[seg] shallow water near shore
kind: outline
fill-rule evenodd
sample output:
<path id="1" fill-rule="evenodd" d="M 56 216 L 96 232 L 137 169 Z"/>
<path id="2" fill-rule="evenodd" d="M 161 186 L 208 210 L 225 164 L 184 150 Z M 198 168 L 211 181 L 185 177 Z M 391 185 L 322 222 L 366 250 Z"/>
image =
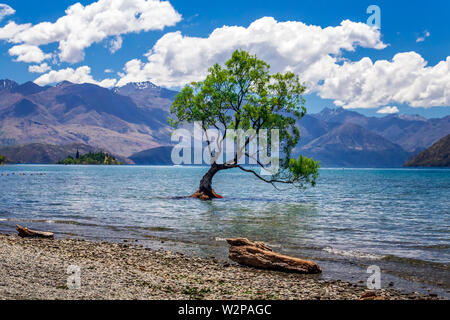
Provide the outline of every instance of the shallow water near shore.
<path id="1" fill-rule="evenodd" d="M 120 241 L 126 239 L 156 249 L 164 249 L 226 260 L 228 247 L 224 239 L 230 237 L 243 237 L 266 242 L 278 251 L 317 261 L 324 269 L 323 278 L 348 281 L 364 284 L 369 276 L 366 272 L 368 265 L 378 265 L 382 271 L 382 286 L 401 290 L 437 293 L 441 296 L 449 297 L 450 283 L 450 169 L 322 169 L 317 187 L 302 192 L 292 189 L 281 192 L 240 171 L 231 171 L 219 174 L 214 181 L 215 190 L 225 199 L 206 202 L 184 198 L 195 191 L 200 179 L 207 169 L 200 167 L 156 167 L 134 166 L 107 167 L 99 166 L 67 166 L 14 165 L 0 167 L 0 232 L 13 232 L 16 223 L 32 227 L 56 232 L 58 237 L 74 236 L 95 240 Z"/>

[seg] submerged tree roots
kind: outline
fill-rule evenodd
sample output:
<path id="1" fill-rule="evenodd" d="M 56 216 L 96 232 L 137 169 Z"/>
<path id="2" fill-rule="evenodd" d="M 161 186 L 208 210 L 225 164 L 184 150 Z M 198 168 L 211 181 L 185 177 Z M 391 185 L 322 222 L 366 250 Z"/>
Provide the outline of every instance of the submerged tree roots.
<path id="1" fill-rule="evenodd" d="M 217 194 L 212 188 L 210 192 L 201 191 L 200 188 L 197 192 L 190 196 L 190 198 L 193 198 L 198 199 L 203 201 L 207 201 L 215 199 L 223 199 L 223 197 Z"/>

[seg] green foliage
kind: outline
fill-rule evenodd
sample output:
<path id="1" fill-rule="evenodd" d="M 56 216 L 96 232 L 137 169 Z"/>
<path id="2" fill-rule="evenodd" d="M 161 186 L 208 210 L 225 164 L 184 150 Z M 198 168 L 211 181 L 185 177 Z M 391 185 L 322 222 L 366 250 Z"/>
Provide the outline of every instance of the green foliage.
<path id="1" fill-rule="evenodd" d="M 297 159 L 290 159 L 289 164 L 289 171 L 295 180 L 302 178 L 305 182 L 310 184 L 314 187 L 319 176 L 320 163 L 311 158 L 303 157 L 305 156 L 301 156 Z"/>
<path id="2" fill-rule="evenodd" d="M 278 73 L 273 75 L 269 73 L 270 65 L 245 51 L 239 50 L 233 53 L 231 59 L 226 62 L 225 66 L 215 65 L 211 67 L 205 80 L 200 82 L 195 82 L 183 88 L 176 98 L 170 112 L 175 116 L 167 121 L 175 128 L 184 123 L 200 122 L 204 130 L 215 128 L 221 131 L 225 139 L 230 129 L 236 130 L 241 129 L 245 131 L 253 129 L 257 132 L 263 129 L 271 130 L 278 129 L 280 138 L 280 149 L 283 155 L 280 173 L 270 179 L 263 178 L 256 171 L 242 168 L 236 161 L 232 164 L 227 164 L 224 169 L 238 168 L 252 173 L 265 182 L 273 183 L 286 183 L 297 184 L 302 186 L 305 182 L 314 186 L 318 175 L 319 164 L 313 160 L 302 157 L 298 160 L 290 159 L 292 149 L 297 145 L 300 138 L 300 133 L 296 123 L 306 114 L 305 101 L 302 96 L 306 89 L 300 82 L 298 76 L 290 72 L 284 74 Z"/>
<path id="3" fill-rule="evenodd" d="M 77 154 L 77 158 L 70 155 L 64 160 L 58 162 L 58 164 L 69 165 L 122 165 L 123 163 L 118 161 L 113 157 L 104 152 L 90 153 L 80 156 L 78 151 Z"/>
<path id="4" fill-rule="evenodd" d="M 0 165 L 4 164 L 6 160 L 5 157 L 6 156 L 1 155 L 0 156 Z"/>

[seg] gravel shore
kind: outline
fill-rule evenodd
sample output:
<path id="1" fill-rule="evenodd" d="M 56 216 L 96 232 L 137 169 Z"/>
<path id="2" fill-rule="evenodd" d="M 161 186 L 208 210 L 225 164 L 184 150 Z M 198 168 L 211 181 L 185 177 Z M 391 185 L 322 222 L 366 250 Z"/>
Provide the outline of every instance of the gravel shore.
<path id="1" fill-rule="evenodd" d="M 232 300 L 236 299 L 251 300 L 270 300 L 274 299 L 291 300 L 344 299 L 359 299 L 369 291 L 363 287 L 339 281 L 324 281 L 318 276 L 303 275 L 257 270 L 211 259 L 202 259 L 165 251 L 155 251 L 143 248 L 136 245 L 86 241 L 69 239 L 57 240 L 22 239 L 16 236 L 0 234 L 0 299 L 34 299 L 133 300 L 166 300 L 215 299 Z M 424 299 L 432 298 L 416 294 L 405 294 L 392 290 L 379 290 L 376 294 L 378 298 L 391 300 Z M 69 289 L 67 285 L 67 270 L 70 265 L 81 267 L 81 289 Z"/>

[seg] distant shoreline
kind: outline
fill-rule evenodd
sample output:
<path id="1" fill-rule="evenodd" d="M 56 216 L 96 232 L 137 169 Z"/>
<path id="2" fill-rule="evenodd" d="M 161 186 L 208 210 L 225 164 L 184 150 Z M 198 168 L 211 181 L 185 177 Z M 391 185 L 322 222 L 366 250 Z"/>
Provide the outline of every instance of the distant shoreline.
<path id="1" fill-rule="evenodd" d="M 0 234 L 0 256 L 3 266 L 0 276 L 0 299 L 71 299 L 94 300 L 110 299 L 115 300 L 146 299 L 203 299 L 214 300 L 219 299 L 232 300 L 236 299 L 253 300 L 317 300 L 322 299 L 343 300 L 359 300 L 368 290 L 364 287 L 340 281 L 324 281 L 318 276 L 291 274 L 247 268 L 213 259 L 202 259 L 165 251 L 156 251 L 140 247 L 139 243 L 123 244 L 68 239 L 62 240 L 54 240 L 22 239 L 16 236 Z M 383 289 L 376 292 L 380 299 L 394 300 L 431 299 L 428 295 L 406 294 L 393 290 Z M 77 290 L 67 288 L 67 269 L 71 264 L 81 268 L 81 289 Z"/>
<path id="2" fill-rule="evenodd" d="M 131 164 L 115 165 L 93 164 L 86 164 L 66 165 L 62 164 L 30 163 L 7 163 L 1 165 L 2 167 L 15 166 L 55 166 L 68 167 L 66 166 L 75 167 L 79 166 L 82 167 L 86 167 L 90 166 L 95 167 L 147 167 L 184 168 L 209 168 L 209 165 L 176 165 L 154 164 L 145 165 L 141 164 Z M 410 170 L 437 169 L 450 169 L 450 167 L 321 167 L 320 170 L 402 170 L 406 171 Z"/>

